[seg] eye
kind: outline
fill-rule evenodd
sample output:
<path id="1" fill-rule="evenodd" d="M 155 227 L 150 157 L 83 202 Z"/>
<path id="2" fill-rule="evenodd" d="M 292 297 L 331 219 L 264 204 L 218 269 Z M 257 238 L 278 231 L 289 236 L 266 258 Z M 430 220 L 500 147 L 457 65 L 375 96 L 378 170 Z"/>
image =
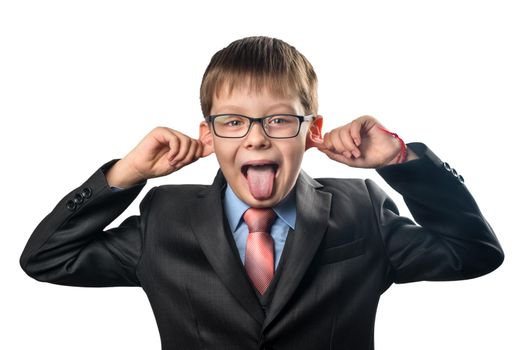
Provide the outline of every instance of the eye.
<path id="1" fill-rule="evenodd" d="M 236 115 L 230 115 L 226 116 L 220 116 L 216 118 L 216 124 L 226 128 L 234 128 L 241 127 L 245 125 L 246 125 L 246 120 L 244 117 Z"/>
<path id="2" fill-rule="evenodd" d="M 268 124 L 270 125 L 279 126 L 287 125 L 293 123 L 293 117 L 289 116 L 284 116 L 278 115 L 280 116 L 273 116 L 268 120 Z"/>
<path id="3" fill-rule="evenodd" d="M 225 122 L 225 126 L 228 126 L 233 127 L 242 125 L 242 121 L 235 119 L 233 120 L 229 120 Z"/>

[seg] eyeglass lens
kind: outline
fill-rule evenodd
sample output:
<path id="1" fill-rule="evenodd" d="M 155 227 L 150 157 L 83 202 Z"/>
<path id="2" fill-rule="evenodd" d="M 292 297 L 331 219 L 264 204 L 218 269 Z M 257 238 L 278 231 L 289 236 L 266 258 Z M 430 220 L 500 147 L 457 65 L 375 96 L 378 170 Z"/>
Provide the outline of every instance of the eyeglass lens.
<path id="1" fill-rule="evenodd" d="M 297 116 L 275 115 L 262 119 L 262 125 L 267 136 L 275 138 L 286 138 L 296 136 L 299 130 L 300 121 Z M 214 118 L 214 126 L 216 134 L 222 137 L 244 137 L 248 132 L 251 126 L 251 121 L 248 117 L 239 115 L 222 115 Z"/>

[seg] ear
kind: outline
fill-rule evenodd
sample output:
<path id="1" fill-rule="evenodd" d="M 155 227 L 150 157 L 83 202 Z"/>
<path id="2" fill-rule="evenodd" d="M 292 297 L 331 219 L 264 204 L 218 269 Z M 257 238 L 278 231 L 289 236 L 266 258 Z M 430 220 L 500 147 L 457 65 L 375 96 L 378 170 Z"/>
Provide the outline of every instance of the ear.
<path id="1" fill-rule="evenodd" d="M 213 139 L 212 132 L 209 125 L 206 121 L 204 121 L 200 123 L 199 130 L 199 140 L 203 146 L 202 158 L 203 157 L 207 156 L 212 153 L 213 153 Z"/>
<path id="2" fill-rule="evenodd" d="M 312 122 L 307 133 L 306 140 L 306 145 L 305 150 L 307 150 L 313 147 L 316 147 L 323 142 L 322 128 L 323 124 L 323 118 L 321 115 L 317 115 L 316 119 L 312 121 Z"/>

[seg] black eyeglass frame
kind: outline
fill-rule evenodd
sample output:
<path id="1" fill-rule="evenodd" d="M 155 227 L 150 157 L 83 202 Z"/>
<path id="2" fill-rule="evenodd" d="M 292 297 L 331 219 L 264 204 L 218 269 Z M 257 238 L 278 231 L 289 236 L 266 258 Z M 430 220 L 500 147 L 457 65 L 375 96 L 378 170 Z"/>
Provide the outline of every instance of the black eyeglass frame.
<path id="1" fill-rule="evenodd" d="M 283 114 L 281 113 L 273 114 L 258 118 L 254 118 L 239 114 L 225 113 L 223 114 L 219 114 L 206 116 L 205 119 L 207 122 L 211 124 L 215 135 L 222 138 L 226 138 L 237 139 L 246 137 L 249 133 L 253 125 L 253 123 L 258 122 L 261 126 L 266 136 L 273 139 L 287 139 L 296 137 L 299 133 L 302 123 L 307 121 L 308 122 L 315 120 L 314 114 L 303 116 L 291 114 Z M 275 116 L 284 116 L 295 117 L 299 120 L 298 129 L 295 135 L 287 137 L 278 137 L 270 136 L 267 131 L 264 125 L 264 120 Z M 216 129 L 214 125 L 214 120 L 220 116 L 233 116 L 244 117 L 250 121 L 247 132 L 242 136 L 222 136 L 216 133 Z"/>

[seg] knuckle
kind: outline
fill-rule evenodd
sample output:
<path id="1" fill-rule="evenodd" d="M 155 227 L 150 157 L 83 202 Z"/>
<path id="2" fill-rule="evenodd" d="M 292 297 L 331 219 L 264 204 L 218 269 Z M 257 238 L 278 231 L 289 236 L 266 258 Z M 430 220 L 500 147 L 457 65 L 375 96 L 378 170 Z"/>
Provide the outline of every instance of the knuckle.
<path id="1" fill-rule="evenodd" d="M 168 128 L 162 126 L 158 126 L 153 129 L 153 132 L 160 133 L 168 132 L 169 131 Z"/>

